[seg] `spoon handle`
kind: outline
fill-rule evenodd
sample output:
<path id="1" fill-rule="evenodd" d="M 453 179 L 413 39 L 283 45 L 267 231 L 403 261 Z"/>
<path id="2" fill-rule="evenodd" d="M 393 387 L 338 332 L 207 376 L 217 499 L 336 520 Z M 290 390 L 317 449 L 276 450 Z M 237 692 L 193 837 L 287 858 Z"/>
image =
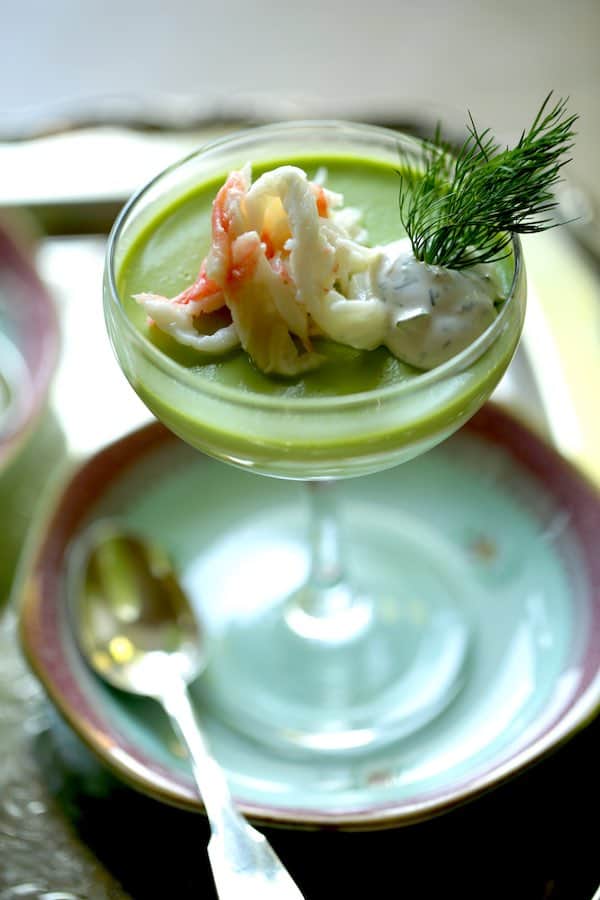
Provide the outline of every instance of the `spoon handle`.
<path id="1" fill-rule="evenodd" d="M 211 827 L 211 836 L 208 846 L 209 857 L 219 900 L 303 900 L 302 894 L 264 836 L 250 825 L 240 814 L 234 804 L 223 771 L 211 754 L 193 709 L 185 683 L 174 670 L 163 682 L 159 699 L 169 716 L 174 729 L 188 749 L 195 780 L 203 801 Z"/>

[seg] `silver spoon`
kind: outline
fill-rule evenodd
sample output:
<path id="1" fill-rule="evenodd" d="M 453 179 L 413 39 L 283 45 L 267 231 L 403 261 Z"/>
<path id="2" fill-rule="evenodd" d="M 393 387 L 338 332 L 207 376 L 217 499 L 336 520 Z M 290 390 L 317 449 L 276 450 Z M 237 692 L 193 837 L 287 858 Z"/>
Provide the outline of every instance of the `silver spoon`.
<path id="1" fill-rule="evenodd" d="M 203 736 L 187 691 L 187 684 L 199 675 L 205 665 L 202 636 L 188 601 L 165 554 L 161 549 L 119 529 L 118 525 L 108 521 L 100 523 L 87 533 L 74 554 L 75 566 L 72 612 L 78 643 L 87 662 L 103 679 L 121 690 L 154 698 L 164 707 L 176 732 L 188 749 L 194 775 L 211 827 L 208 852 L 219 899 L 230 900 L 302 900 L 302 895 L 264 836 L 246 822 L 235 807 L 222 770 L 211 755 Z"/>

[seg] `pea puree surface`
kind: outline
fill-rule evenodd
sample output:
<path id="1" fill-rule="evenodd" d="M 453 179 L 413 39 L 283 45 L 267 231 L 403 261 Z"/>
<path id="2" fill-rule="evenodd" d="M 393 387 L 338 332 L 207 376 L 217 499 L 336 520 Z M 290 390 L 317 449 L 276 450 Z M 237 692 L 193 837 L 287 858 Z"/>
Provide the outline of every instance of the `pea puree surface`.
<path id="1" fill-rule="evenodd" d="M 148 323 L 145 313 L 131 296 L 145 291 L 174 297 L 193 281 L 209 248 L 212 201 L 229 173 L 226 169 L 184 188 L 187 166 L 181 164 L 182 179 L 174 193 L 157 193 L 156 207 L 148 206 L 136 222 L 135 203 L 129 221 L 133 221 L 114 260 L 118 307 L 106 306 L 108 328 L 125 374 L 150 410 L 181 438 L 209 455 L 260 473 L 289 478 L 334 478 L 361 475 L 399 464 L 432 447 L 460 427 L 483 404 L 501 378 L 515 350 L 521 330 L 525 295 L 524 269 L 520 268 L 510 307 L 503 312 L 501 328 L 468 364 L 424 374 L 397 360 L 385 347 L 363 352 L 322 339 L 314 344 L 327 361 L 316 371 L 289 378 L 262 374 L 241 348 L 221 357 L 208 357 L 180 345 Z M 284 163 L 298 165 L 313 179 L 320 168 L 327 169 L 326 186 L 344 195 L 345 205 L 359 208 L 370 245 L 390 244 L 403 236 L 398 207 L 399 180 L 395 158 L 387 161 L 335 152 L 310 155 L 295 152 L 286 158 L 273 154 L 254 167 L 253 178 Z M 498 265 L 507 297 L 515 269 L 512 256 Z M 131 341 L 120 315 L 125 314 L 143 340 Z M 220 326 L 207 317 L 207 331 Z"/>

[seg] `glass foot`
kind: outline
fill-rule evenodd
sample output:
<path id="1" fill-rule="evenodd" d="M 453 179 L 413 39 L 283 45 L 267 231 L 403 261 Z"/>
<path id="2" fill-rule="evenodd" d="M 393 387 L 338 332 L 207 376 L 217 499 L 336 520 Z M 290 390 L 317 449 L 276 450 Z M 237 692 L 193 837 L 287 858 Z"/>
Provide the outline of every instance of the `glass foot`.
<path id="1" fill-rule="evenodd" d="M 255 740 L 279 747 L 282 751 L 345 752 L 371 748 L 404 738 L 430 722 L 449 705 L 463 684 L 470 635 L 465 594 L 468 582 L 467 567 L 459 551 L 422 524 L 377 510 L 361 518 L 346 537 L 351 549 L 346 567 L 349 587 L 343 583 L 330 588 L 339 595 L 327 599 L 326 608 L 339 610 L 324 617 L 309 613 L 316 607 L 307 596 L 309 585 L 274 597 L 273 579 L 303 569 L 299 559 L 296 569 L 290 544 L 281 544 L 281 531 L 272 546 L 237 543 L 237 584 L 244 585 L 253 602 L 238 602 L 235 615 L 225 618 L 213 639 L 209 664 L 200 687 L 203 699 L 216 717 Z M 271 589 L 262 606 L 255 598 L 261 594 L 251 579 L 270 578 Z M 297 554 L 304 558 L 305 551 L 297 544 Z"/>

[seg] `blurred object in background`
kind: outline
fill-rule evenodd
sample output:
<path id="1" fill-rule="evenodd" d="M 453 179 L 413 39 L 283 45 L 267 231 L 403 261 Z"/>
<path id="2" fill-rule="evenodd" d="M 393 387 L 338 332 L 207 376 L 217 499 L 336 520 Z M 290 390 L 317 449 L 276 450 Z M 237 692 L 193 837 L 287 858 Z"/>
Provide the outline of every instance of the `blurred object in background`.
<path id="1" fill-rule="evenodd" d="M 158 0 L 87 0 L 56 0 L 53 4 L 26 0 L 5 6 L 0 43 L 0 141 L 59 129 L 76 118 L 86 122 L 145 122 L 151 126 L 192 127 L 207 119 L 244 120 L 331 116 L 387 121 L 443 118 L 452 129 L 463 125 L 467 108 L 482 125 L 491 125 L 500 137 L 509 141 L 518 135 L 550 89 L 570 97 L 572 108 L 581 112 L 577 154 L 571 174 L 586 190 L 598 193 L 596 165 L 600 115 L 597 93 L 600 82 L 600 5 L 597 0 L 573 0 L 568 4 L 554 0 L 506 0 L 501 5 L 493 0 L 423 0 L 418 4 L 386 0 L 369 2 L 307 0 L 294 6 L 266 0 L 221 4 L 190 0 L 174 0 L 166 6 Z"/>
<path id="2" fill-rule="evenodd" d="M 53 299 L 35 272 L 36 233 L 33 223 L 22 213 L 14 218 L 0 217 L 0 614 L 9 597 L 12 581 L 22 547 L 43 490 L 62 461 L 64 445 L 57 421 L 48 410 L 46 401 L 59 350 L 59 328 Z"/>
<path id="3" fill-rule="evenodd" d="M 25 541 L 37 514 L 41 495 L 45 493 L 49 483 L 65 470 L 65 439 L 57 419 L 52 411 L 46 410 L 22 452 L 0 476 L 0 616 L 9 599 L 14 577 Z"/>

